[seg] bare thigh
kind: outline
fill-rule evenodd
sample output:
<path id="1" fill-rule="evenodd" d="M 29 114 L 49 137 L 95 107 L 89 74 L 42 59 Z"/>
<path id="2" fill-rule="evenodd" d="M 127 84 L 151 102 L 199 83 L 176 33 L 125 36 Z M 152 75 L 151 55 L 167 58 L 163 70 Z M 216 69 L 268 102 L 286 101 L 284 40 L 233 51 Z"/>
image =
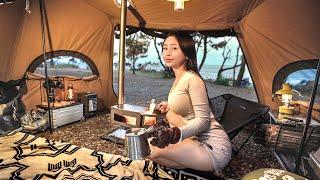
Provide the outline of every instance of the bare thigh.
<path id="1" fill-rule="evenodd" d="M 158 148 L 154 146 L 151 146 L 152 150 L 152 153 L 149 158 L 155 161 L 156 163 L 158 158 L 158 163 L 160 163 L 161 165 L 161 160 L 164 162 L 171 162 L 172 160 L 172 164 L 162 164 L 163 165 L 170 167 L 177 167 L 175 166 L 179 165 L 182 167 L 190 168 L 198 170 L 207 171 L 212 171 L 213 169 L 212 159 L 210 155 L 203 145 L 200 144 L 200 142 L 190 139 L 186 139 L 181 142 L 176 144 L 172 144 L 167 147 L 163 149 Z"/>

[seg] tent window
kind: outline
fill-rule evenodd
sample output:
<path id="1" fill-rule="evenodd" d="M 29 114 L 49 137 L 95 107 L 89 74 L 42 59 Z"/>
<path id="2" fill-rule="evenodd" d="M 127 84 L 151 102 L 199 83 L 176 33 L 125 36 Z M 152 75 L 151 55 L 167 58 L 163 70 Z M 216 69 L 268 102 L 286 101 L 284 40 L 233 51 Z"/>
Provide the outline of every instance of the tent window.
<path id="1" fill-rule="evenodd" d="M 59 77 L 72 76 L 81 78 L 90 76 L 95 75 L 99 76 L 99 74 L 97 68 L 91 59 L 90 59 L 86 56 L 80 53 L 71 51 L 55 51 L 47 54 L 48 60 L 47 58 L 48 72 L 49 77 L 56 76 L 54 77 Z M 40 55 L 32 62 L 27 71 L 45 76 L 44 68 L 43 55 Z"/>
<path id="2" fill-rule="evenodd" d="M 197 32 L 190 33 L 196 43 L 196 47 L 198 68 L 202 77 L 205 81 L 207 88 L 209 97 L 215 97 L 227 93 L 233 94 L 239 97 L 253 101 L 258 101 L 250 73 L 246 65 L 246 62 L 237 38 L 232 36 L 217 37 L 213 37 Z M 148 106 L 151 99 L 155 98 L 157 103 L 162 100 L 166 100 L 174 78 L 170 73 L 170 69 L 166 67 L 162 57 L 162 48 L 163 38 L 156 36 L 154 37 L 149 35 L 149 31 L 137 31 L 139 32 L 132 31 L 127 34 L 126 44 L 125 83 L 124 89 L 125 93 L 125 102 L 129 104 L 137 104 L 136 98 L 141 97 L 141 94 L 151 94 L 145 96 L 149 99 L 138 100 L 139 105 Z M 113 72 L 113 82 L 114 92 L 118 95 L 118 86 L 119 80 L 118 76 L 119 62 L 119 41 L 116 29 L 114 41 Z"/>
<path id="3" fill-rule="evenodd" d="M 291 84 L 293 89 L 298 90 L 297 95 L 299 95 L 299 99 L 308 101 L 310 97 L 314 83 L 316 73 L 317 65 L 318 60 L 304 60 L 302 61 L 297 61 L 293 63 L 291 63 L 281 68 L 277 73 L 274 78 L 273 83 L 273 93 L 281 88 L 281 87 L 283 83 L 287 83 Z"/>

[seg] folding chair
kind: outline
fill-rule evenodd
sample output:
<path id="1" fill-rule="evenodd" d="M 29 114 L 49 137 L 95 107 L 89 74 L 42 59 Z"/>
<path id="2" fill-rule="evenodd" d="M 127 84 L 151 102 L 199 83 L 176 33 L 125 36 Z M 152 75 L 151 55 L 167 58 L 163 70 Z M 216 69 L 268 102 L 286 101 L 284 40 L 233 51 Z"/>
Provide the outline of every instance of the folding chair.
<path id="1" fill-rule="evenodd" d="M 238 135 L 238 134 L 243 128 L 252 123 L 256 123 L 256 127 L 240 146 L 240 148 L 236 148 L 235 153 L 239 152 L 241 149 L 249 139 L 261 125 L 263 121 L 265 116 L 269 113 L 269 107 L 255 102 L 238 97 L 231 94 L 225 94 L 209 99 L 213 106 L 212 109 L 214 115 L 217 120 L 224 128 L 228 135 L 231 140 Z"/>

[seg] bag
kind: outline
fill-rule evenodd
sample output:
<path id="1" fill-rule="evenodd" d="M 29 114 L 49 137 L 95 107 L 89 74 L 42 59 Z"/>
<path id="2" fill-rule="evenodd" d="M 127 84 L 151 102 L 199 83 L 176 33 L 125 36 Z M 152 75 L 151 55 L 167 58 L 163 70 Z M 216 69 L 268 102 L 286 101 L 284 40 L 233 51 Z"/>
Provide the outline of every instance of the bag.
<path id="1" fill-rule="evenodd" d="M 20 126 L 20 117 L 25 113 L 25 109 L 21 99 L 21 86 L 25 86 L 25 82 L 24 78 L 19 80 L 13 80 L 6 82 L 0 81 L 0 135 L 3 135 L 11 131 L 19 128 Z"/>
<path id="2" fill-rule="evenodd" d="M 17 114 L 16 101 L 17 100 L 15 100 L 5 104 L 0 104 L 0 135 L 3 135 L 11 131 L 19 128 L 20 126 L 19 115 Z"/>
<path id="3" fill-rule="evenodd" d="M 48 129 L 49 127 L 49 118 L 48 111 L 46 111 L 42 109 L 35 109 L 37 110 L 32 109 L 23 116 L 21 118 L 21 126 L 23 127 L 23 131 L 26 132 L 32 132 L 34 133 L 44 131 Z"/>

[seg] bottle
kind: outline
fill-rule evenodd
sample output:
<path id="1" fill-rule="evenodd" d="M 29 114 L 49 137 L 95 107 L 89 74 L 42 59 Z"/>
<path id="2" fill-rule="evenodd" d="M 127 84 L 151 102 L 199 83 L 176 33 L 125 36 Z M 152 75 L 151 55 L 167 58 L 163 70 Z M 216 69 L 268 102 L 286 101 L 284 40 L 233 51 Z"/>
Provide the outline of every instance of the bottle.
<path id="1" fill-rule="evenodd" d="M 67 100 L 70 101 L 74 101 L 74 91 L 73 84 L 69 83 L 67 87 Z"/>
<path id="2" fill-rule="evenodd" d="M 150 114 L 153 114 L 154 110 L 156 106 L 155 99 L 152 99 L 149 106 L 149 110 Z"/>

